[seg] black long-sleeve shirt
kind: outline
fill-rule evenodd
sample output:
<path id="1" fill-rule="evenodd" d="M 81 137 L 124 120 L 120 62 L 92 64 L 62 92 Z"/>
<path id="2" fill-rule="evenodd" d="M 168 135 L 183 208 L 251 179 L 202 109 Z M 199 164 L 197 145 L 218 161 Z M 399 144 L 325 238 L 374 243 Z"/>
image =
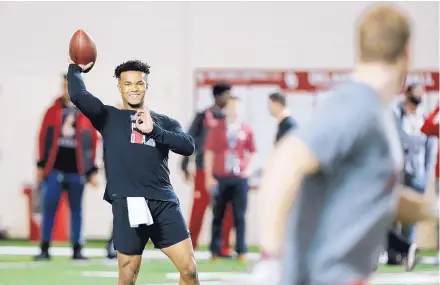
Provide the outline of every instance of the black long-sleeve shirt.
<path id="1" fill-rule="evenodd" d="M 160 114 L 150 111 L 154 124 L 152 132 L 147 134 L 141 133 L 135 126 L 135 111 L 129 110 L 122 110 L 106 105 L 87 91 L 81 76 L 81 67 L 71 64 L 67 75 L 69 96 L 71 100 L 86 117 L 90 120 L 92 124 L 102 135 L 107 184 L 104 196 L 104 200 L 111 201 L 118 198 L 131 197 L 144 197 L 148 199 L 178 202 L 169 178 L 168 157 L 170 151 L 186 156 L 191 156 L 195 148 L 193 138 L 184 132 L 179 122 L 165 115 Z"/>
<path id="2" fill-rule="evenodd" d="M 277 132 L 275 140 L 275 143 L 280 142 L 278 141 L 288 133 L 295 130 L 297 128 L 297 124 L 295 120 L 290 116 L 289 116 L 280 121 L 279 123 Z"/>

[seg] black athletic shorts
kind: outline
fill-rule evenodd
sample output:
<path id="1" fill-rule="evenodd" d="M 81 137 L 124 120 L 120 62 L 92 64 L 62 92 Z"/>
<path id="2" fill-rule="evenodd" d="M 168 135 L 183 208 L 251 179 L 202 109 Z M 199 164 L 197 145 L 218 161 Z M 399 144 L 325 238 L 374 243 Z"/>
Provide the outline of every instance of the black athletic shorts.
<path id="1" fill-rule="evenodd" d="M 168 247 L 191 237 L 185 221 L 178 204 L 172 202 L 153 200 L 148 200 L 148 206 L 152 215 L 154 223 L 150 226 L 144 225 L 139 225 L 136 229 L 130 226 L 128 215 L 127 201 L 124 197 L 120 199 L 116 199 L 112 202 L 113 222 L 113 228 L 114 232 L 113 237 L 114 246 L 117 251 L 129 255 L 141 255 L 150 238 L 156 248 L 160 249 Z"/>

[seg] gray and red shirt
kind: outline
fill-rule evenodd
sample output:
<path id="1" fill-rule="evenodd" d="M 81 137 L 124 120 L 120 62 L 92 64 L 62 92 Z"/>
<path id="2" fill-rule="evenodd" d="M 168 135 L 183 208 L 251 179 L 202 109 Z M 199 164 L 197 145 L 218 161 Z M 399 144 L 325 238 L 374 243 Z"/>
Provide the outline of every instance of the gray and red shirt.
<path id="1" fill-rule="evenodd" d="M 381 100 L 374 90 L 367 85 L 356 82 L 346 82 L 333 89 L 323 103 L 318 105 L 310 122 L 299 128 L 295 135 L 306 144 L 318 160 L 320 167 L 316 173 L 306 176 L 302 184 L 296 200 L 293 205 L 287 228 L 284 281 L 285 285 L 349 284 L 358 281 L 366 281 L 376 267 L 379 254 L 384 249 L 386 233 L 394 220 L 398 194 L 393 188 L 403 173 L 403 153 L 391 107 Z"/>

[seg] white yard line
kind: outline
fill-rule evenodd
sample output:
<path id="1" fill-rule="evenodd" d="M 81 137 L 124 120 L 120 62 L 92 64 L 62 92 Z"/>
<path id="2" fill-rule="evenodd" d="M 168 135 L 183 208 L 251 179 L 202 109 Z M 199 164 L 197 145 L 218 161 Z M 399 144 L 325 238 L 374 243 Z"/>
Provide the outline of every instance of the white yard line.
<path id="1" fill-rule="evenodd" d="M 85 277 L 89 277 L 108 278 L 117 278 L 118 276 L 118 272 L 116 271 L 83 271 L 85 272 L 81 272 L 81 276 Z M 208 281 L 203 283 L 203 284 L 210 285 L 224 285 L 225 283 L 221 281 Z M 148 283 L 143 285 L 176 285 L 176 283 L 168 283 L 152 284 Z"/>
<path id="2" fill-rule="evenodd" d="M 439 276 L 439 272 L 412 272 L 410 273 L 397 273 L 379 274 L 375 276 L 371 279 L 372 284 L 389 285 L 412 285 L 435 284 L 439 284 L 440 280 Z"/>
<path id="3" fill-rule="evenodd" d="M 33 262 L 0 262 L 0 270 L 15 269 L 24 269 L 38 267 L 42 264 L 41 263 Z"/>
<path id="4" fill-rule="evenodd" d="M 204 282 L 203 285 L 240 285 L 238 284 L 234 284 L 222 282 L 216 281 L 207 281 L 209 282 Z M 173 282 L 175 283 L 167 283 L 153 284 L 147 283 L 149 284 L 141 284 L 144 285 L 177 285 L 177 283 Z M 244 284 L 239 284 L 242 285 Z"/>
<path id="5" fill-rule="evenodd" d="M 370 284 L 377 285 L 414 285 L 435 284 L 439 284 L 440 279 L 438 272 L 416 272 L 412 273 L 394 273 L 378 274 L 373 277 Z M 245 273 L 219 272 L 200 272 L 199 275 L 200 281 L 210 281 L 224 282 L 222 284 L 233 284 L 230 282 L 238 282 L 242 285 L 251 284 L 260 284 L 257 280 L 253 280 L 253 275 Z M 179 280 L 179 273 L 167 273 L 166 278 L 173 280 Z"/>
<path id="6" fill-rule="evenodd" d="M 0 246 L 0 255 L 7 255 L 30 256 L 35 255 L 39 253 L 40 251 L 39 247 L 35 246 Z M 84 248 L 83 251 L 84 255 L 90 257 L 105 257 L 107 253 L 106 249 L 94 248 Z M 53 247 L 49 250 L 52 256 L 71 256 L 72 252 L 72 249 L 68 247 Z M 143 254 L 143 259 L 166 259 L 166 256 L 159 250 L 145 250 Z M 195 254 L 196 259 L 201 260 L 206 260 L 210 258 L 210 253 L 206 251 L 197 251 Z M 257 253 L 248 253 L 248 260 L 258 260 L 260 255 Z"/>
<path id="7" fill-rule="evenodd" d="M 0 255 L 32 256 L 38 254 L 40 251 L 39 247 L 35 246 L 0 246 Z M 104 257 L 108 254 L 104 248 L 84 248 L 83 251 L 84 255 L 91 257 Z M 72 252 L 72 249 L 68 247 L 53 247 L 49 250 L 53 256 L 71 256 Z M 166 259 L 166 256 L 159 250 L 145 250 L 143 254 L 143 259 Z M 196 251 L 195 256 L 197 260 L 208 260 L 210 257 L 210 253 L 207 251 Z M 433 264 L 435 261 L 435 257 L 421 257 L 421 263 L 428 264 Z M 251 261 L 257 261 L 261 255 L 259 253 L 248 253 L 248 259 Z M 382 255 L 379 262 L 383 264 L 386 260 L 386 256 Z"/>
<path id="8" fill-rule="evenodd" d="M 118 272 L 116 271 L 83 271 L 82 273 L 81 271 L 81 276 L 86 277 L 92 277 L 109 278 L 117 278 L 118 276 Z"/>

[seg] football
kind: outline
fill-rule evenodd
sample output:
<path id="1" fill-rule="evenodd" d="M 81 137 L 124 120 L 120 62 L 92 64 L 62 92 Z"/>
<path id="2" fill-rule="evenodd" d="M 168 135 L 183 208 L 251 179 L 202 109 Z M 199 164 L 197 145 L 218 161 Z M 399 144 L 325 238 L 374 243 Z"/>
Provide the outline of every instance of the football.
<path id="1" fill-rule="evenodd" d="M 71 59 L 77 64 L 87 65 L 88 63 L 93 62 L 92 66 L 86 70 L 82 71 L 85 73 L 89 72 L 92 69 L 96 62 L 97 57 L 97 53 L 96 46 L 93 40 L 89 34 L 85 30 L 80 29 L 75 32 L 72 37 L 70 41 L 69 48 L 69 54 Z"/>

